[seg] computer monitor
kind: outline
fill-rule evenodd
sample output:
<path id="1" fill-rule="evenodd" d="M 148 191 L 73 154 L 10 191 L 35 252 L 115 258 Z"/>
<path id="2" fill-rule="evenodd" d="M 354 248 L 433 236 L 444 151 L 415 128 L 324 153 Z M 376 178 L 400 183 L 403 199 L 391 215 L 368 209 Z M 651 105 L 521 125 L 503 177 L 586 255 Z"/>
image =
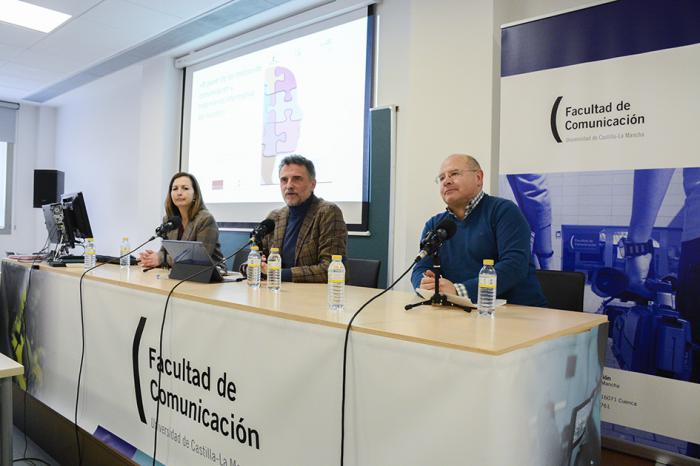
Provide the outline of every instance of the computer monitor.
<path id="1" fill-rule="evenodd" d="M 76 192 L 62 196 L 62 201 L 65 231 L 65 236 L 64 240 L 71 248 L 75 247 L 76 239 L 92 238 L 93 236 L 82 192 Z"/>

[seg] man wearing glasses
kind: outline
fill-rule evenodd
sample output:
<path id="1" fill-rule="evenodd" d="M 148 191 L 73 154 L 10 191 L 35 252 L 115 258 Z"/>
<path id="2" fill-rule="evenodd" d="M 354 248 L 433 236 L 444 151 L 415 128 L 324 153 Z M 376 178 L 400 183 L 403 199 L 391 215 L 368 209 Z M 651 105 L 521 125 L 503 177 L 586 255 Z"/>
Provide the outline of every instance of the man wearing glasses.
<path id="1" fill-rule="evenodd" d="M 421 238 L 448 217 L 458 226 L 453 237 L 446 241 L 439 250 L 441 268 L 440 293 L 468 296 L 473 303 L 477 303 L 478 274 L 484 259 L 494 259 L 497 276 L 497 296 L 515 304 L 545 307 L 547 303 L 535 274 L 535 268 L 531 256 L 530 229 L 524 216 L 513 202 L 486 194 L 482 191 L 484 174 L 477 160 L 469 155 L 453 154 L 443 161 L 435 183 L 439 184 L 441 197 L 447 206 L 445 211 L 434 216 L 426 222 Z M 413 287 L 434 290 L 433 257 L 427 256 L 415 265 L 412 275 Z"/>

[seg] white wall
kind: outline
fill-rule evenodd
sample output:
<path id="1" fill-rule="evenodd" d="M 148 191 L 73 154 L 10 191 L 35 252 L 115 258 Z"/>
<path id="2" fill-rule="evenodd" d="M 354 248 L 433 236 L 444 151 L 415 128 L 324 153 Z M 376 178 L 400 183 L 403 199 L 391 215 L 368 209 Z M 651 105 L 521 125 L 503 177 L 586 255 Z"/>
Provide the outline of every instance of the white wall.
<path id="1" fill-rule="evenodd" d="M 378 5 L 377 105 L 398 105 L 396 194 L 395 219 L 394 272 L 398 273 L 408 265 L 407 259 L 415 254 L 419 234 L 426 219 L 444 207 L 432 179 L 442 159 L 453 152 L 467 152 L 477 157 L 485 168 L 487 190 L 495 192 L 498 142 L 500 51 L 500 24 L 576 6 L 584 2 L 569 0 L 533 0 L 526 2 L 515 0 L 385 0 Z M 181 88 L 180 73 L 172 67 L 172 59 L 161 57 L 131 67 L 77 89 L 49 103 L 57 108 L 55 135 L 55 168 L 66 171 L 66 191 L 84 191 L 99 252 L 116 255 L 120 236 L 127 234 L 135 247 L 137 239 L 148 237 L 163 212 L 163 202 L 169 176 L 177 170 Z M 25 151 L 36 151 L 36 146 L 46 147 L 53 143 L 53 135 L 45 127 L 37 136 L 37 142 L 25 141 Z"/>
<path id="2" fill-rule="evenodd" d="M 65 192 L 83 191 L 98 251 L 102 254 L 117 255 L 121 236 L 128 235 L 133 248 L 152 234 L 162 215 L 165 191 L 170 175 L 176 171 L 178 163 L 177 145 L 179 129 L 179 75 L 169 59 L 157 58 L 128 68 L 79 88 L 54 100 L 51 104 L 57 106 L 56 145 L 56 167 L 66 173 Z"/>
<path id="3" fill-rule="evenodd" d="M 493 6 L 491 0 L 452 1 L 386 0 L 379 5 L 377 105 L 398 105 L 397 128 L 396 201 L 394 223 L 394 272 L 396 276 L 408 266 L 416 253 L 420 234 L 425 220 L 444 208 L 438 188 L 433 181 L 442 160 L 451 153 L 465 152 L 476 156 L 485 168 L 491 164 L 491 117 Z M 399 285 L 405 289 L 410 288 L 410 283 L 406 280 Z M 490 175 L 486 169 L 487 183 Z"/>

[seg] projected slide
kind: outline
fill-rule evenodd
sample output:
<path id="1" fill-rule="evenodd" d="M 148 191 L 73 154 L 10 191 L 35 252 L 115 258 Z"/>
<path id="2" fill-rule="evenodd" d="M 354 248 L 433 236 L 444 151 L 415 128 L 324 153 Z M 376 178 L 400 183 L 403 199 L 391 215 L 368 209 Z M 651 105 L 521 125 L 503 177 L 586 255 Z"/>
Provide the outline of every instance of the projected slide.
<path id="1" fill-rule="evenodd" d="M 267 68 L 265 75 L 265 93 L 264 97 L 265 105 L 263 113 L 263 135 L 262 166 L 261 175 L 263 184 L 274 184 L 278 182 L 276 175 L 276 157 L 281 154 L 290 154 L 296 150 L 299 139 L 302 116 L 298 101 L 296 80 L 292 71 L 286 68 L 276 66 Z"/>
<path id="2" fill-rule="evenodd" d="M 219 222 L 247 223 L 260 221 L 268 210 L 282 205 L 278 175 L 279 162 L 287 155 L 300 154 L 314 161 L 317 174 L 316 195 L 340 204 L 348 223 L 360 223 L 364 190 L 363 185 L 365 137 L 367 43 L 367 17 L 346 23 L 214 64 L 197 65 L 190 80 L 189 144 L 185 151 L 184 167 L 198 177 L 206 203 Z"/>

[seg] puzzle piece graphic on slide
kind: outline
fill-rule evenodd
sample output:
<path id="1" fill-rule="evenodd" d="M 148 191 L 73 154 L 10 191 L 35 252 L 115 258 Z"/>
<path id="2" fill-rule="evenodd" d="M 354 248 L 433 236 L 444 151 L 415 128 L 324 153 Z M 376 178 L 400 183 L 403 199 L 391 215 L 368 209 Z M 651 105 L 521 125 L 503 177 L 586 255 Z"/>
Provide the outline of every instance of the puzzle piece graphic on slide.
<path id="1" fill-rule="evenodd" d="M 272 96 L 273 104 L 276 98 L 281 97 L 286 101 L 291 101 L 292 97 L 291 92 L 298 87 L 296 81 L 294 74 L 289 69 L 282 67 L 271 67 L 266 70 L 265 83 L 266 90 L 265 93 Z M 284 96 L 278 96 L 276 95 L 283 92 Z"/>
<path id="2" fill-rule="evenodd" d="M 263 126 L 261 172 L 263 184 L 276 184 L 276 156 L 292 153 L 296 150 L 300 134 L 302 115 L 298 96 L 296 79 L 292 71 L 284 67 L 277 66 L 266 69 L 264 80 Z"/>
<path id="3" fill-rule="evenodd" d="M 278 138 L 284 136 L 284 139 L 279 139 L 276 147 L 278 153 L 291 153 L 296 149 L 300 131 L 300 120 L 296 120 L 292 119 L 292 112 L 288 109 L 286 112 L 287 119 L 277 123 L 275 128 Z"/>
<path id="4" fill-rule="evenodd" d="M 266 102 L 266 111 L 275 113 L 274 117 L 269 115 L 268 121 L 273 121 L 269 119 L 272 118 L 276 121 L 281 121 L 285 119 L 285 115 L 289 110 L 291 119 L 296 121 L 301 120 L 301 110 L 298 104 L 297 90 L 294 89 L 287 92 L 279 92 L 267 97 L 269 97 Z M 287 100 L 286 96 L 291 97 Z M 286 94 L 284 98 L 282 94 Z"/>

